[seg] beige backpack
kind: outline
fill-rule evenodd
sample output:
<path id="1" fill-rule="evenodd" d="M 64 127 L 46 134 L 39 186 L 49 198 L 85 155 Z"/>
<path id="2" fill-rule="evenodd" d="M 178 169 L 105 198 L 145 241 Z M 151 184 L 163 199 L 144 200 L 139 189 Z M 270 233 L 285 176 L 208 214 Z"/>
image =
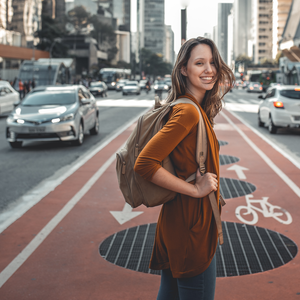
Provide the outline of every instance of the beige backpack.
<path id="1" fill-rule="evenodd" d="M 176 99 L 176 101 L 162 105 L 157 97 L 155 97 L 155 106 L 153 110 L 149 111 L 139 118 L 136 126 L 127 141 L 124 147 L 120 151 L 116 153 L 117 157 L 116 169 L 119 185 L 126 202 L 134 208 L 143 204 L 148 207 L 158 206 L 174 199 L 177 193 L 173 191 L 168 190 L 142 178 L 139 174 L 135 173 L 134 168 L 135 162 L 139 154 L 152 137 L 163 127 L 166 122 L 166 117 L 174 105 L 181 103 L 188 103 L 194 105 L 198 111 L 200 116 L 199 120 L 196 153 L 196 161 L 198 162 L 201 174 L 205 174 L 205 162 L 207 153 L 207 139 L 205 126 L 202 115 L 197 105 L 191 100 L 187 98 Z M 223 243 L 222 226 L 214 191 L 209 196 L 212 206 L 214 215 L 217 225 L 221 244 Z M 174 168 L 169 157 L 166 157 L 161 166 L 176 176 Z M 185 181 L 190 182 L 196 178 L 196 174 L 193 174 Z M 226 204 L 221 196 L 221 205 Z"/>

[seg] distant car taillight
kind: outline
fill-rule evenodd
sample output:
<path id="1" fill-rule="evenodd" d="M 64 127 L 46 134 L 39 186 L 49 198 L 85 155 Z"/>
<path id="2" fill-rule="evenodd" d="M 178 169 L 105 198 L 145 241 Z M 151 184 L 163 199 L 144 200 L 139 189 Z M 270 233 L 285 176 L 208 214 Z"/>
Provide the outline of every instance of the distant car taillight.
<path id="1" fill-rule="evenodd" d="M 282 108 L 283 110 L 284 106 L 283 103 L 280 101 L 276 101 L 274 102 L 273 103 L 274 107 L 278 108 Z"/>

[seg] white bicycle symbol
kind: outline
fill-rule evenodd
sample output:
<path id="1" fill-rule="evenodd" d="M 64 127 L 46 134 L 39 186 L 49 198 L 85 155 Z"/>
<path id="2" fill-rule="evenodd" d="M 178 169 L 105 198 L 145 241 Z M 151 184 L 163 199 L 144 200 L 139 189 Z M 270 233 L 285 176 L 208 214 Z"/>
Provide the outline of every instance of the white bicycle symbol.
<path id="1" fill-rule="evenodd" d="M 258 215 L 256 211 L 261 212 L 263 216 L 267 218 L 272 217 L 279 222 L 286 225 L 292 223 L 292 218 L 289 212 L 279 206 L 275 206 L 267 202 L 269 197 L 264 197 L 260 200 L 249 199 L 254 197 L 251 195 L 246 195 L 247 206 L 240 206 L 236 208 L 235 212 L 238 219 L 244 223 L 251 225 L 258 223 Z M 242 217 L 248 215 L 252 215 L 253 220 L 247 220 Z M 260 203 L 262 209 L 258 208 L 252 204 Z"/>

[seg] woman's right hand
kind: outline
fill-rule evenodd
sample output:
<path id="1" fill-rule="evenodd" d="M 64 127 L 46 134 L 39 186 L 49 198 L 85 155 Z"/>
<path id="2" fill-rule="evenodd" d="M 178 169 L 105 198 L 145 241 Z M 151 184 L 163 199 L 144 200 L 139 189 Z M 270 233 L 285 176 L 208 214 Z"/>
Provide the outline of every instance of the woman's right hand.
<path id="1" fill-rule="evenodd" d="M 217 175 L 212 173 L 205 173 L 202 177 L 198 168 L 196 175 L 196 181 L 194 185 L 195 190 L 194 193 L 194 198 L 201 198 L 209 194 L 213 191 L 217 191 L 218 186 Z"/>

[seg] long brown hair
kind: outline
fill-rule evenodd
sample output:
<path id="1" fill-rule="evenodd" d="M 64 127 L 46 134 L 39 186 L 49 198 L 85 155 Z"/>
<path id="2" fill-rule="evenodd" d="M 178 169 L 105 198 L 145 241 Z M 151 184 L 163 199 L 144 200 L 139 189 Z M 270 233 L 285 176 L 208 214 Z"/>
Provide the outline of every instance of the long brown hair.
<path id="1" fill-rule="evenodd" d="M 215 83 L 212 89 L 207 91 L 201 105 L 212 125 L 214 124 L 214 117 L 222 110 L 222 100 L 224 96 L 233 86 L 235 79 L 233 72 L 226 64 L 223 60 L 214 42 L 210 39 L 202 37 L 196 37 L 188 40 L 182 45 L 177 57 L 175 65 L 172 72 L 172 85 L 171 90 L 165 101 L 168 102 L 173 102 L 180 96 L 188 93 L 187 87 L 186 78 L 181 72 L 182 67 L 186 67 L 191 54 L 191 52 L 194 47 L 200 44 L 205 44 L 210 46 L 214 63 L 216 68 L 216 74 Z"/>

